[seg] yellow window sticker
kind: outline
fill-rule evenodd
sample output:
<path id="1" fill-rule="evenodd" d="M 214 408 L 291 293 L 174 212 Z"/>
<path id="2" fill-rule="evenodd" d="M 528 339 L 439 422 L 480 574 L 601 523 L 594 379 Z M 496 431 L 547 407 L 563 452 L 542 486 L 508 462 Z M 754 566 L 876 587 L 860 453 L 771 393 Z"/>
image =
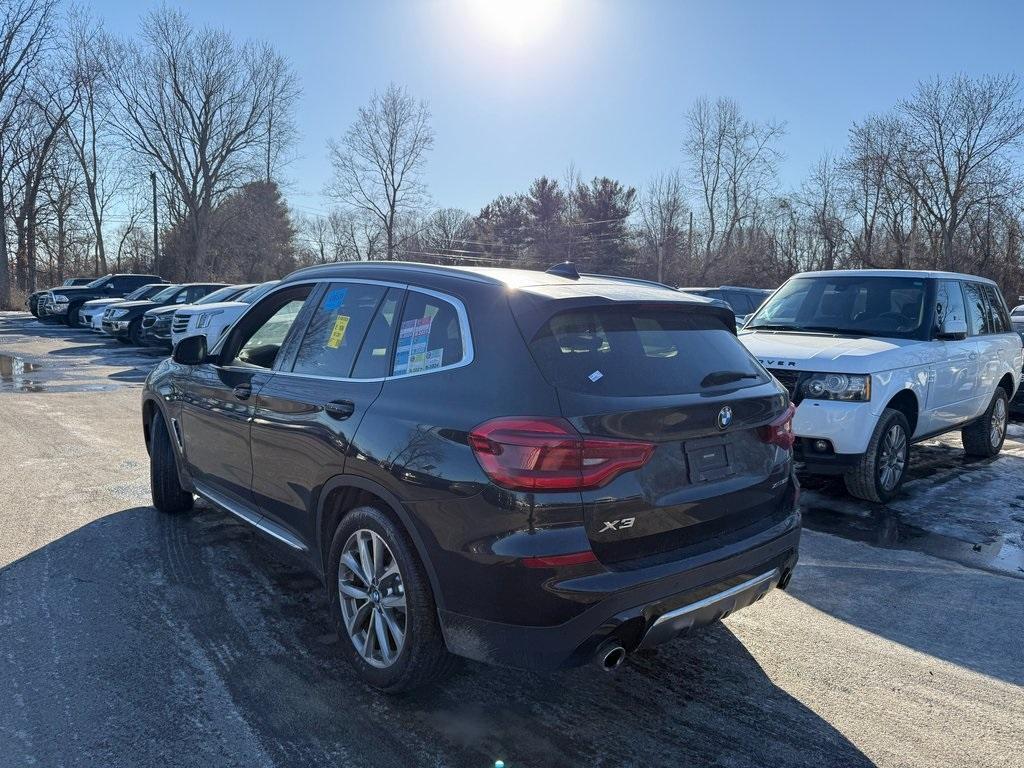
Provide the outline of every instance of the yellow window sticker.
<path id="1" fill-rule="evenodd" d="M 336 350 L 342 343 L 350 319 L 348 316 L 340 315 L 336 318 L 335 323 L 326 346 Z"/>

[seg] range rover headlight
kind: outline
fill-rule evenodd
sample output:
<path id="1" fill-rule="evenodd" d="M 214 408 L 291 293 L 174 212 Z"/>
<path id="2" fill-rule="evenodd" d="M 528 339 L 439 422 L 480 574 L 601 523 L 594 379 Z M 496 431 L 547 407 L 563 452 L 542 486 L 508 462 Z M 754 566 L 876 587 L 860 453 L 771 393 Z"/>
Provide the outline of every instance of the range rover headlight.
<path id="1" fill-rule="evenodd" d="M 68 303 L 69 301 L 68 296 L 61 294 L 54 294 L 52 298 L 55 303 Z"/>
<path id="2" fill-rule="evenodd" d="M 128 313 L 128 309 L 118 309 L 114 308 L 107 311 L 107 316 L 111 319 L 116 319 L 122 317 Z"/>
<path id="3" fill-rule="evenodd" d="M 802 391 L 805 398 L 827 400 L 854 401 L 870 401 L 871 379 L 870 375 L 831 373 L 813 373 L 802 383 Z"/>
<path id="4" fill-rule="evenodd" d="M 208 327 L 213 317 L 217 315 L 222 314 L 223 310 L 218 310 L 201 314 L 196 327 L 200 329 Z"/>

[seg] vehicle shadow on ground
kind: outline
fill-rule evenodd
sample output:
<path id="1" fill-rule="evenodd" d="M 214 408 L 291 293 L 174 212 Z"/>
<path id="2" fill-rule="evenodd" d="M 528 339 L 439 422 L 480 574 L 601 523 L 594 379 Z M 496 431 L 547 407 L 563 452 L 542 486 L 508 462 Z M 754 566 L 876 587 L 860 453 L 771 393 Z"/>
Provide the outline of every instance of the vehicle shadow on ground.
<path id="1" fill-rule="evenodd" d="M 849 497 L 840 478 L 801 477 L 805 490 L 801 503 L 805 528 L 891 550 L 894 564 L 880 569 L 876 556 L 862 546 L 845 544 L 843 559 L 813 562 L 804 557 L 789 594 L 839 619 L 906 646 L 1011 683 L 1024 685 L 1024 611 L 1024 512 L 1024 463 L 1019 442 L 1009 442 L 1000 457 L 989 459 L 966 456 L 955 437 L 946 444 L 915 445 L 907 482 L 898 498 L 882 506 Z M 984 600 L 986 622 L 978 625 L 978 600 Z"/>
<path id="2" fill-rule="evenodd" d="M 872 763 L 832 726 L 771 681 L 738 639 L 722 624 L 631 661 L 615 675 L 590 667 L 547 676 L 468 663 L 445 685 L 393 699 L 365 688 L 340 655 L 339 640 L 328 620 L 318 579 L 230 516 L 204 507 L 180 516 L 163 516 L 148 508 L 132 508 L 91 523 L 0 570 L 0 618 L 7 660 L 0 670 L 0 687 L 9 693 L 0 709 L 0 725 L 15 763 L 164 765 L 172 754 L 175 765 L 424 765 L 491 766 L 499 758 L 509 766 L 628 766 L 718 764 L 734 766 L 866 766 Z"/>

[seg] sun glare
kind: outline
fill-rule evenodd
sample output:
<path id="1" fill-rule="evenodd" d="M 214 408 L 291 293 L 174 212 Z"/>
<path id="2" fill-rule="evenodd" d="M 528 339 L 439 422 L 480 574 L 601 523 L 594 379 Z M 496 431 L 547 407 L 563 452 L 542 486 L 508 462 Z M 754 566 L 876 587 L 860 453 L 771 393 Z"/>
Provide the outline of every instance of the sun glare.
<path id="1" fill-rule="evenodd" d="M 560 14 L 562 4 L 561 0 L 467 0 L 470 11 L 481 33 L 485 34 L 496 42 L 512 47 L 526 46 L 544 37 L 554 24 Z"/>

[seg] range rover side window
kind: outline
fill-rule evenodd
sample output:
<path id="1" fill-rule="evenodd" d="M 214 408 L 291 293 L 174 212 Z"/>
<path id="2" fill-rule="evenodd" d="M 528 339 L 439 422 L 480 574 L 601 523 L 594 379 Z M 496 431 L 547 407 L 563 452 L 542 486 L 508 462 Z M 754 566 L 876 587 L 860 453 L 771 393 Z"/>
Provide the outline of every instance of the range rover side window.
<path id="1" fill-rule="evenodd" d="M 1005 333 L 1010 331 L 1010 324 L 1005 305 L 996 287 L 992 285 L 986 284 L 982 286 L 988 299 L 986 304 L 988 325 L 991 333 Z"/>
<path id="2" fill-rule="evenodd" d="M 986 311 L 984 294 L 981 285 L 971 282 L 965 282 L 963 285 L 967 308 L 967 316 L 970 335 L 974 336 L 986 333 Z"/>
<path id="3" fill-rule="evenodd" d="M 937 285 L 936 292 L 936 298 L 935 317 L 936 329 L 940 328 L 946 320 L 959 320 L 967 322 L 966 312 L 963 294 L 959 282 L 952 280 L 940 280 Z"/>
<path id="4" fill-rule="evenodd" d="M 246 314 L 235 335 L 230 339 L 225 347 L 226 357 L 230 357 L 230 366 L 272 368 L 279 353 L 312 288 L 308 284 L 291 289 L 279 291 L 267 297 Z M 235 350 L 233 355 L 230 350 Z"/>
<path id="5" fill-rule="evenodd" d="M 398 376 L 418 373 L 456 364 L 463 360 L 465 353 L 464 341 L 458 313 L 454 305 L 443 299 L 411 289 L 408 294 L 402 316 L 394 358 L 393 375 Z"/>
<path id="6" fill-rule="evenodd" d="M 364 336 L 386 291 L 384 286 L 352 282 L 330 284 L 311 319 L 295 357 L 292 372 L 304 374 L 348 378 Z"/>

